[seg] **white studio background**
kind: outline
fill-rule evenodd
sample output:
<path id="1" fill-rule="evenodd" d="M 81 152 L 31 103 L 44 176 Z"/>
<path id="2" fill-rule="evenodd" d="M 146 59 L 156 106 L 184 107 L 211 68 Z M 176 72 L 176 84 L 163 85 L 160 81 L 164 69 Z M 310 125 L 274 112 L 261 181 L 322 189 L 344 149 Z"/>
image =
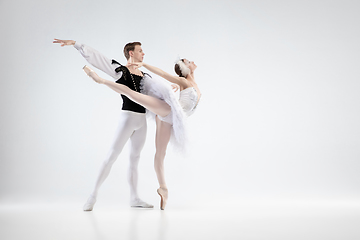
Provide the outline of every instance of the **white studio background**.
<path id="1" fill-rule="evenodd" d="M 109 57 L 125 63 L 122 51 L 124 45 L 131 41 L 141 41 L 146 55 L 144 61 L 173 73 L 173 63 L 178 55 L 195 61 L 198 66 L 196 78 L 203 95 L 196 113 L 189 119 L 192 149 L 187 157 L 181 157 L 170 148 L 165 163 L 172 204 L 184 204 L 193 196 L 198 200 L 270 197 L 298 198 L 354 199 L 360 197 L 360 126 L 360 81 L 360 54 L 359 3 L 355 1 L 202 1 L 198 0 L 168 1 L 118 1 L 112 0 L 96 1 L 74 0 L 57 1 L 39 0 L 0 0 L 1 50 L 1 79 L 0 98 L 1 114 L 0 201 L 61 201 L 65 199 L 86 199 L 112 140 L 121 106 L 120 96 L 104 86 L 94 83 L 81 71 L 86 62 L 73 47 L 61 47 L 52 43 L 53 38 L 73 39 L 93 47 Z M 159 199 L 156 194 L 157 182 L 153 167 L 154 141 L 154 123 L 149 121 L 147 142 L 140 162 L 139 193 L 145 200 L 153 203 Z M 126 178 L 128 151 L 126 146 L 99 194 L 103 200 L 109 199 L 126 204 L 129 196 Z"/>

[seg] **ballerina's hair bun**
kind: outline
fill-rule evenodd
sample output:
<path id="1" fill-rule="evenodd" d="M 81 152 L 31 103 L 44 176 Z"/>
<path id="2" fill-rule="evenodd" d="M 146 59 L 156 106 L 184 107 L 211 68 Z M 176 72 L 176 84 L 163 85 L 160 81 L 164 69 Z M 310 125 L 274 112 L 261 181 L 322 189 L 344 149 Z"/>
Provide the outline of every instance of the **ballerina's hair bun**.
<path id="1" fill-rule="evenodd" d="M 174 67 L 176 74 L 180 76 L 178 77 L 185 77 L 190 73 L 190 69 L 185 65 L 184 60 L 185 59 L 180 59 L 182 60 L 177 61 Z"/>

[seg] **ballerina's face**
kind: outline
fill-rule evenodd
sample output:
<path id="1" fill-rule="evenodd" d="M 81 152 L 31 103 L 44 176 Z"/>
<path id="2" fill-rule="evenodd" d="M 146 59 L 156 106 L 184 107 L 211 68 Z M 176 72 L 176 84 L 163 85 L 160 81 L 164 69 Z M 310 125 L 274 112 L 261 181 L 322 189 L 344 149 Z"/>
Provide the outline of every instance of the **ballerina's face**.
<path id="1" fill-rule="evenodd" d="M 144 58 L 145 53 L 143 51 L 140 45 L 136 45 L 134 49 L 134 50 L 135 51 L 130 51 L 130 56 L 132 57 L 134 62 L 142 62 Z M 132 55 L 131 53 L 132 52 Z"/>
<path id="2" fill-rule="evenodd" d="M 188 68 L 189 68 L 191 72 L 194 72 L 197 67 L 197 65 L 193 62 L 195 61 L 190 61 L 186 59 L 183 60 L 183 61 Z"/>

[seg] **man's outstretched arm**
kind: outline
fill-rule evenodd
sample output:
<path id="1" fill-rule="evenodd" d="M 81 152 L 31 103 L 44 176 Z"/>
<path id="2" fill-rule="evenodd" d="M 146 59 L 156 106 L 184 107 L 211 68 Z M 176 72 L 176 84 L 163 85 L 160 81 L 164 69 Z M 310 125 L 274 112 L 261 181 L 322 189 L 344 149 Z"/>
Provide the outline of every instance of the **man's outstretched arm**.
<path id="1" fill-rule="evenodd" d="M 79 43 L 73 40 L 68 40 L 54 39 L 53 43 L 57 43 L 61 44 L 61 47 L 68 46 L 74 46 L 87 61 L 92 65 L 117 80 L 121 77 L 122 73 L 122 72 L 117 73 L 115 70 L 119 66 L 116 64 L 112 64 L 112 60 L 108 58 L 101 53 L 94 49 L 84 44 Z"/>

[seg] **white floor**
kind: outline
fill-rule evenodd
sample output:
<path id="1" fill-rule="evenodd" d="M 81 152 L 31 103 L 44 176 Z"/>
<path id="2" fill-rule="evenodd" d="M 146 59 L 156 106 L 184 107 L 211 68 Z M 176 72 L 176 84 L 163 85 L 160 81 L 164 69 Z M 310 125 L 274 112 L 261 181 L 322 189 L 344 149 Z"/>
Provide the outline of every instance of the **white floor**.
<path id="1" fill-rule="evenodd" d="M 116 205 L 110 206 L 97 206 L 93 212 L 85 212 L 81 210 L 82 204 L 77 202 L 65 205 L 60 203 L 43 205 L 0 204 L 0 240 L 24 239 L 49 240 L 71 239 L 82 240 L 102 239 L 159 240 L 166 240 L 179 239 L 183 240 L 200 239 L 258 239 L 295 240 L 300 239 L 313 240 L 355 240 L 360 239 L 360 203 L 356 201 L 264 201 L 233 201 L 232 203 L 222 204 L 209 203 L 204 206 L 170 206 L 164 211 L 160 211 L 157 206 L 152 210 L 140 209 L 134 209 L 129 207 Z"/>

